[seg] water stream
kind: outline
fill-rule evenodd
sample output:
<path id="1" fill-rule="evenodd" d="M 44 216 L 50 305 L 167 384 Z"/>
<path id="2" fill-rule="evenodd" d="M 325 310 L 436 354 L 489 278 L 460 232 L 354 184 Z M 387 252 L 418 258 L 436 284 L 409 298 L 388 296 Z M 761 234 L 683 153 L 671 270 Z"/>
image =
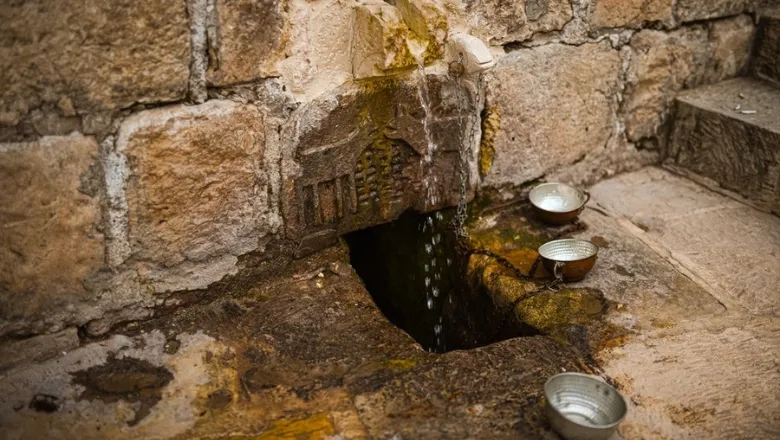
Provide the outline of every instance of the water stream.
<path id="1" fill-rule="evenodd" d="M 441 246 L 444 221 L 441 212 L 435 212 L 427 215 L 420 228 L 426 239 L 424 246 L 426 261 L 423 261 L 426 306 L 429 312 L 438 315 L 432 330 L 436 346 L 430 350 L 441 352 L 446 351 L 446 341 L 444 340 L 443 301 L 447 300 L 453 302 L 448 293 L 443 292 L 442 272 L 453 263 L 451 258 L 444 257 L 439 247 Z M 440 200 L 438 193 L 438 178 L 433 171 L 433 158 L 438 148 L 432 133 L 432 126 L 434 121 L 431 109 L 430 93 L 424 63 L 424 48 L 410 42 L 409 47 L 418 62 L 417 77 L 417 85 L 419 101 L 424 112 L 423 127 L 427 145 L 427 149 L 421 162 L 422 182 L 427 206 L 435 206 Z M 459 150 L 465 149 L 462 139 L 462 108 L 459 108 L 458 117 L 459 139 L 461 139 Z M 464 204 L 463 211 L 465 213 L 466 187 L 462 184 L 460 202 Z M 465 105 L 461 98 L 460 83 L 458 83 L 458 107 Z"/>

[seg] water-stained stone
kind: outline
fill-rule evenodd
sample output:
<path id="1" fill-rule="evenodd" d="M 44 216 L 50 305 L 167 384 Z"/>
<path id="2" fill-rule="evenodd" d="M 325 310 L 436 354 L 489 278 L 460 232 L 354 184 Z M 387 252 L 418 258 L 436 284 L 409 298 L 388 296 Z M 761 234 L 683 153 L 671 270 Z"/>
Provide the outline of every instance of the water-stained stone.
<path id="1" fill-rule="evenodd" d="M 408 209 L 425 211 L 458 203 L 460 186 L 459 164 L 461 142 L 471 145 L 467 167 L 468 181 L 466 196 L 470 199 L 477 181 L 476 161 L 480 102 L 470 81 L 457 82 L 441 76 L 427 75 L 427 88 L 431 115 L 428 125 L 431 135 L 431 145 L 426 137 L 424 124 L 425 116 L 417 86 L 412 80 L 386 80 L 368 83 L 358 87 L 344 86 L 334 95 L 315 100 L 300 111 L 289 126 L 296 129 L 288 131 L 295 151 L 289 153 L 282 169 L 298 171 L 283 182 L 285 224 L 288 237 L 302 241 L 302 247 L 313 251 L 332 242 L 333 237 L 358 229 L 392 220 Z"/>
<path id="2" fill-rule="evenodd" d="M 152 408 L 162 397 L 162 390 L 173 378 L 173 374 L 163 367 L 157 367 L 148 362 L 130 357 L 125 357 L 120 359 L 113 358 L 104 364 L 74 373 L 74 382 L 85 388 L 79 399 L 93 400 L 97 399 L 106 402 L 114 402 L 118 400 L 125 400 L 131 402 L 140 402 L 140 407 L 136 412 L 134 418 L 128 422 L 129 427 L 135 425 L 148 415 Z"/>

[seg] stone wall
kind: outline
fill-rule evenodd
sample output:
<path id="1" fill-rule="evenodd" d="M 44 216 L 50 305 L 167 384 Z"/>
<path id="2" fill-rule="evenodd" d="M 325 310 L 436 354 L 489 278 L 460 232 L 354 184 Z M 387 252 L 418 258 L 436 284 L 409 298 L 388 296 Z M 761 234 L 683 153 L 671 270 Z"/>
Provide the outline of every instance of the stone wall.
<path id="1" fill-rule="evenodd" d="M 461 175 L 468 176 L 467 198 L 479 191 L 513 199 L 529 181 L 549 177 L 581 184 L 656 161 L 662 151 L 671 103 L 677 91 L 739 74 L 746 64 L 754 31 L 751 2 L 730 0 L 461 0 L 315 0 L 161 0 L 146 2 L 96 0 L 87 4 L 70 0 L 25 0 L 0 4 L 0 208 L 0 337 L 18 337 L 80 326 L 92 336 L 105 332 L 116 322 L 143 318 L 238 276 L 253 265 L 305 255 L 334 242 L 340 234 L 391 220 L 407 209 L 427 211 L 458 203 Z M 458 54 L 451 37 L 461 31 L 484 40 L 497 64 L 490 71 L 455 75 L 449 73 Z M 425 62 L 425 87 L 421 88 L 418 58 Z M 422 102 L 431 104 L 427 118 Z"/>

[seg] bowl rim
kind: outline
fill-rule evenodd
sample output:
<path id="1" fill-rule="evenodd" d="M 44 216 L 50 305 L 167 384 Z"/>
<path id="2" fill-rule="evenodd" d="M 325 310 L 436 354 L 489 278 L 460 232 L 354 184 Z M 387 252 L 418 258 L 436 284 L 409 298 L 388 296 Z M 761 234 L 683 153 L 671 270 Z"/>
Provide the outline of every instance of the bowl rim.
<path id="1" fill-rule="evenodd" d="M 548 241 L 541 245 L 537 250 L 540 257 L 553 261 L 568 262 L 582 261 L 593 257 L 598 255 L 600 249 L 598 245 L 595 244 L 588 240 L 581 239 L 575 238 L 566 238 L 564 239 L 556 239 Z M 545 255 L 541 252 L 543 247 L 553 243 L 559 243 L 562 242 L 582 242 L 587 243 L 593 247 L 595 252 L 585 257 L 573 260 L 558 260 Z"/>
<path id="2" fill-rule="evenodd" d="M 616 427 L 624 420 L 628 413 L 628 406 L 626 401 L 622 394 L 614 387 L 598 376 L 575 372 L 562 372 L 554 375 L 547 380 L 544 385 L 544 394 L 547 405 L 555 411 L 559 415 L 569 422 L 581 427 L 593 429 L 608 429 Z M 586 378 L 590 380 L 597 381 L 611 388 L 616 393 L 623 405 L 623 413 L 616 421 L 609 424 L 599 425 L 581 423 L 568 417 L 559 410 L 558 407 L 553 404 L 550 398 L 548 387 L 552 380 L 561 376 L 577 376 Z"/>
<path id="3" fill-rule="evenodd" d="M 528 198 L 531 204 L 536 208 L 542 211 L 552 213 L 563 214 L 570 213 L 576 211 L 580 209 L 587 203 L 587 199 L 585 197 L 585 192 L 573 186 L 564 183 L 558 182 L 548 182 L 537 185 L 528 192 Z M 561 186 L 570 188 L 580 194 L 583 200 L 576 208 L 566 211 L 551 210 L 543 208 L 538 205 L 534 202 L 533 195 L 538 189 L 549 186 Z"/>

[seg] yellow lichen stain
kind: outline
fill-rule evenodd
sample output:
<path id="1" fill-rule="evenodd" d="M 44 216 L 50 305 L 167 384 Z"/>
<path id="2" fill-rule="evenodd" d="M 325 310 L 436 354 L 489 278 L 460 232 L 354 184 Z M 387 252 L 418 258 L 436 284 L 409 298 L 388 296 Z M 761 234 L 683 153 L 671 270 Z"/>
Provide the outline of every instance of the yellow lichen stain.
<path id="1" fill-rule="evenodd" d="M 650 322 L 652 326 L 658 329 L 665 329 L 674 326 L 674 322 L 664 320 L 660 320 L 656 318 L 651 318 Z"/>
<path id="2" fill-rule="evenodd" d="M 610 349 L 620 347 L 628 343 L 630 339 L 626 336 L 622 336 L 608 340 L 602 344 L 601 343 L 600 349 Z"/>
<path id="3" fill-rule="evenodd" d="M 388 369 L 405 371 L 403 370 L 410 370 L 416 366 L 416 361 L 409 359 L 390 359 L 382 362 L 382 366 Z"/>
<path id="4" fill-rule="evenodd" d="M 271 428 L 258 436 L 231 436 L 230 440 L 317 440 L 324 439 L 335 434 L 335 429 L 330 419 L 326 413 L 319 413 L 305 419 L 293 420 L 278 420 L 273 423 Z"/>
<path id="5" fill-rule="evenodd" d="M 485 110 L 485 116 L 482 122 L 482 139 L 480 144 L 479 165 L 479 171 L 482 178 L 485 178 L 489 172 L 495 159 L 495 148 L 494 144 L 495 138 L 500 128 L 500 111 L 498 107 L 490 107 Z"/>

